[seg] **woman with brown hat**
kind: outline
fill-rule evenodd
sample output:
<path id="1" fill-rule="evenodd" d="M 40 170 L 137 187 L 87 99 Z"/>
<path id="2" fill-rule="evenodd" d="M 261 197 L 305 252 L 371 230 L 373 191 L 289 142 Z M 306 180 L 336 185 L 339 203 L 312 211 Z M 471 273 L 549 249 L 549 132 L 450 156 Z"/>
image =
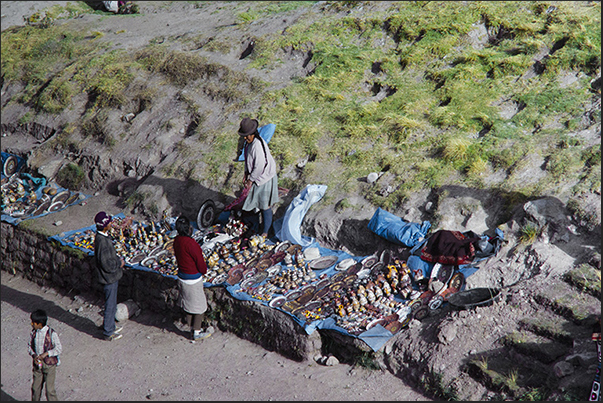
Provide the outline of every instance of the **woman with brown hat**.
<path id="1" fill-rule="evenodd" d="M 238 134 L 245 139 L 244 152 L 245 163 L 244 186 L 250 190 L 241 209 L 245 211 L 262 212 L 263 228 L 262 236 L 268 237 L 268 233 L 272 225 L 273 216 L 272 207 L 278 200 L 278 179 L 276 173 L 276 164 L 274 159 L 267 144 L 260 136 L 258 130 L 258 122 L 256 119 L 244 118 L 241 122 Z"/>

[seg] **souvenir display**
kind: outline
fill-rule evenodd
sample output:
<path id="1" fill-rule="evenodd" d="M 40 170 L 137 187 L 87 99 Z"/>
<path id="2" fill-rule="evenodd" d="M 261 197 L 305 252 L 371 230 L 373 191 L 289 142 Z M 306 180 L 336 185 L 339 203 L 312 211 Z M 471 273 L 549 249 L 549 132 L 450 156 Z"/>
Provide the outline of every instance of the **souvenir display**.
<path id="1" fill-rule="evenodd" d="M 306 261 L 311 261 L 320 257 L 320 253 L 318 248 L 314 247 L 307 247 L 303 252 L 304 257 Z"/>
<path id="2" fill-rule="evenodd" d="M 64 206 L 64 205 L 63 201 L 59 201 L 61 200 L 54 202 L 49 206 L 47 210 L 50 212 L 61 210 Z"/>
<path id="3" fill-rule="evenodd" d="M 364 268 L 366 268 L 371 269 L 373 265 L 377 263 L 378 262 L 378 258 L 375 256 L 371 255 L 363 259 L 361 262 Z"/>
<path id="4" fill-rule="evenodd" d="M 275 246 L 274 251 L 275 249 L 275 252 L 283 251 L 287 251 L 287 249 L 291 246 L 291 242 L 287 241 L 283 241 Z"/>
<path id="5" fill-rule="evenodd" d="M 234 293 L 246 293 L 250 299 L 284 311 L 306 324 L 331 318 L 336 326 L 356 336 L 378 325 L 394 334 L 407 327 L 412 319 L 423 319 L 446 303 L 450 297 L 461 290 L 465 279 L 455 266 L 438 265 L 425 280 L 427 287 L 418 288 L 406 263 L 384 252 L 379 257 L 372 255 L 363 258 L 351 257 L 341 259 L 336 255 L 320 256 L 318 248 L 309 247 L 305 249 L 289 241 L 274 243 L 259 235 L 242 238 L 243 224 L 230 218 L 228 223 L 195 233 L 194 239 L 201 245 L 207 265 L 207 272 L 203 280 L 210 286 L 225 286 Z M 117 250 L 129 266 L 173 276 L 178 272 L 173 252 L 174 232 L 166 217 L 159 223 L 134 222 L 131 217 L 115 217 L 108 229 Z M 95 231 L 87 230 L 82 232 L 76 232 L 65 239 L 78 247 L 92 251 Z M 51 197 L 45 194 L 45 203 L 51 203 Z"/>
<path id="6" fill-rule="evenodd" d="M 333 255 L 329 256 L 325 256 L 312 260 L 309 264 L 310 269 L 319 270 L 325 269 L 335 264 L 335 263 L 338 259 L 336 255 Z"/>
<path id="7" fill-rule="evenodd" d="M 61 189 L 55 183 L 46 185 L 46 179 L 34 177 L 26 173 L 13 172 L 13 168 L 16 169 L 16 157 L 10 155 L 5 163 L 5 169 L 8 165 L 10 175 L 7 175 L 2 178 L 1 188 L 2 214 L 7 220 L 11 217 L 20 220 L 34 217 L 53 212 L 59 211 L 76 202 L 87 197 L 76 192 L 72 195 L 69 190 Z"/>
<path id="8" fill-rule="evenodd" d="M 345 260 L 339 261 L 335 267 L 336 270 L 346 270 L 351 266 L 355 264 L 355 260 L 352 258 L 346 258 Z"/>
<path id="9" fill-rule="evenodd" d="M 63 203 L 68 199 L 70 195 L 70 191 L 68 190 L 64 190 L 66 191 L 62 191 L 56 194 L 52 197 L 52 203 L 63 202 Z"/>
<path id="10" fill-rule="evenodd" d="M 286 297 L 282 296 L 277 296 L 270 301 L 269 306 L 274 308 L 282 306 L 287 300 Z"/>
<path id="11" fill-rule="evenodd" d="M 81 193 L 77 192 L 73 192 L 75 193 L 71 193 L 71 195 L 64 201 L 65 205 L 70 205 L 84 197 Z"/>
<path id="12" fill-rule="evenodd" d="M 6 177 L 10 177 L 12 175 L 17 172 L 18 162 L 18 160 L 16 156 L 10 155 L 5 161 L 3 165 L 3 173 Z"/>

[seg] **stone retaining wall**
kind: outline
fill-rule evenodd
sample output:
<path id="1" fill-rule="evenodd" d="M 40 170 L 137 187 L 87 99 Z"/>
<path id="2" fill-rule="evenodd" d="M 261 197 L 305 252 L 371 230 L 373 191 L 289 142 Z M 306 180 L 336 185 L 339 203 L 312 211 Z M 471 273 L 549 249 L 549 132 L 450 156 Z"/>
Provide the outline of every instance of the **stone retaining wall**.
<path id="1" fill-rule="evenodd" d="M 96 280 L 96 271 L 93 257 L 77 249 L 67 247 L 55 241 L 48 240 L 47 236 L 31 230 L 22 224 L 17 226 L 2 222 L 1 227 L 2 232 L 1 247 L 2 269 L 14 275 L 20 274 L 38 285 L 56 288 L 77 295 L 89 295 L 95 300 L 102 301 L 103 288 Z M 309 336 L 303 328 L 288 315 L 278 310 L 250 301 L 242 301 L 232 297 L 225 288 L 221 287 L 205 288 L 209 306 L 206 316 L 214 326 L 256 343 L 269 350 L 298 361 L 311 359 L 317 354 L 327 355 L 332 351 L 324 351 L 321 332 L 315 331 Z M 118 292 L 118 303 L 132 298 L 142 308 L 165 315 L 173 320 L 180 318 L 181 312 L 177 305 L 178 291 L 177 280 L 157 273 L 138 270 L 125 270 Z M 362 349 L 361 343 L 354 343 L 355 339 L 347 336 L 355 350 Z M 329 342 L 330 350 L 339 350 L 335 343 Z M 345 361 L 347 357 L 337 357 Z"/>

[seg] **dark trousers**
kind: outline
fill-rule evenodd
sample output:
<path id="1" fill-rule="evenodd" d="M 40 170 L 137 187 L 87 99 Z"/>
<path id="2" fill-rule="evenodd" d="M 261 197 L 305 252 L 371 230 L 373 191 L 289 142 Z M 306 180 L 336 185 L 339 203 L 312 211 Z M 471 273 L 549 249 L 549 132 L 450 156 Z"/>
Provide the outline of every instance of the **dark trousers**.
<path id="1" fill-rule="evenodd" d="M 48 365 L 44 362 L 42 365 L 42 369 L 34 368 L 33 371 L 33 378 L 31 390 L 32 392 L 32 401 L 40 401 L 41 397 L 42 389 L 45 385 L 47 401 L 58 401 L 55 387 L 56 369 L 56 365 Z"/>
<path id="2" fill-rule="evenodd" d="M 254 233 L 268 234 L 272 225 L 273 219 L 273 213 L 272 208 L 265 209 L 267 210 L 262 210 L 258 213 L 243 211 L 242 217 L 242 221 L 251 228 Z M 262 224 L 262 232 L 260 232 L 260 224 Z M 261 222 L 260 219 L 260 214 L 261 216 Z"/>
<path id="3" fill-rule="evenodd" d="M 115 320 L 115 316 L 117 308 L 117 300 L 118 282 L 113 283 L 104 285 L 105 306 L 104 311 L 103 332 L 104 336 L 111 336 L 115 331 L 116 327 Z"/>
<path id="4" fill-rule="evenodd" d="M 185 319 L 188 326 L 192 328 L 192 330 L 197 330 L 197 331 L 201 330 L 202 323 L 204 314 L 192 314 L 185 311 Z"/>
<path id="5" fill-rule="evenodd" d="M 271 225 L 272 227 L 273 213 L 272 208 L 269 208 L 265 210 L 261 210 L 263 223 L 263 233 L 268 235 Z"/>

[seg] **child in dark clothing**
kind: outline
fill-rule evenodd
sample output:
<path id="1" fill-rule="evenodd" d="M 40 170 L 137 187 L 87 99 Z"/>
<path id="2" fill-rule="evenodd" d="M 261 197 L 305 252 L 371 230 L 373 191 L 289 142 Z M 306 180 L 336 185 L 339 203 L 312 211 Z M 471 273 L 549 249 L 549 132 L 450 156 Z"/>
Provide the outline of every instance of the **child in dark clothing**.
<path id="1" fill-rule="evenodd" d="M 39 401 L 44 383 L 46 390 L 46 397 L 48 401 L 58 401 L 55 386 L 56 368 L 60 363 L 59 355 L 62 353 L 62 347 L 58 335 L 55 331 L 47 326 L 47 315 L 44 310 L 39 309 L 30 314 L 32 330 L 30 340 L 28 346 L 29 354 L 32 358 L 33 364 L 32 401 Z"/>

